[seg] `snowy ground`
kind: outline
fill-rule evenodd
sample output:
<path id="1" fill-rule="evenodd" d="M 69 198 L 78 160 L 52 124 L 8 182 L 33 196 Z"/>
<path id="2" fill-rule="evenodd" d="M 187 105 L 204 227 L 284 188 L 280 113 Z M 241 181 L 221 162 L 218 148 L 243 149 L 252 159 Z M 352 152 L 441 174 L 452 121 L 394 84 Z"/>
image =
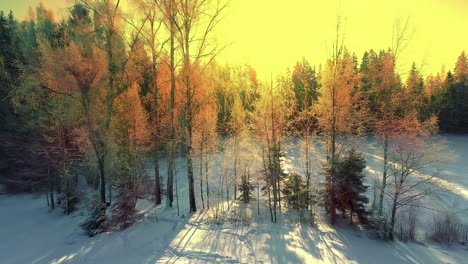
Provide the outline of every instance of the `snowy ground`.
<path id="1" fill-rule="evenodd" d="M 183 165 L 179 162 L 177 175 L 179 188 L 178 192 L 181 206 L 179 217 L 176 208 L 166 208 L 165 204 L 158 208 L 156 216 L 153 205 L 148 201 L 139 201 L 138 210 L 144 213 L 145 217 L 125 231 L 102 234 L 92 238 L 85 236 L 79 225 L 86 217 L 83 210 L 70 216 L 63 216 L 59 210 L 49 212 L 46 205 L 45 197 L 29 195 L 12 196 L 0 195 L 0 264 L 87 263 L 91 264 L 122 263 L 140 263 L 144 264 L 165 263 L 332 263 L 465 263 L 468 258 L 468 251 L 466 247 L 459 246 L 445 247 L 421 239 L 421 243 L 390 243 L 370 239 L 364 232 L 348 227 L 331 228 L 318 214 L 317 227 L 311 227 L 306 224 L 298 224 L 293 215 L 283 214 L 277 224 L 270 223 L 265 204 L 261 204 L 260 215 L 257 215 L 256 203 L 246 206 L 230 203 L 231 218 L 244 220 L 243 224 L 229 221 L 218 222 L 213 219 L 213 210 L 200 210 L 191 216 L 187 214 L 187 195 L 186 176 L 183 172 Z M 456 185 L 458 189 L 455 193 L 444 194 L 431 198 L 430 202 L 435 205 L 436 200 L 441 208 L 455 204 L 462 207 L 468 203 L 468 186 L 467 165 L 464 159 L 467 155 L 468 137 L 462 136 L 449 136 L 450 147 L 459 152 L 460 158 L 456 163 L 450 165 L 445 180 Z M 379 148 L 366 145 L 369 177 L 373 177 L 371 171 L 380 167 Z M 299 158 L 292 148 L 285 160 L 289 170 L 298 170 Z M 221 164 L 212 169 L 213 177 L 225 168 Z M 219 180 L 212 180 L 214 193 Z M 422 217 L 428 217 L 429 212 L 421 212 Z M 231 212 L 236 212 L 234 218 Z M 460 215 L 466 220 L 466 215 Z"/>

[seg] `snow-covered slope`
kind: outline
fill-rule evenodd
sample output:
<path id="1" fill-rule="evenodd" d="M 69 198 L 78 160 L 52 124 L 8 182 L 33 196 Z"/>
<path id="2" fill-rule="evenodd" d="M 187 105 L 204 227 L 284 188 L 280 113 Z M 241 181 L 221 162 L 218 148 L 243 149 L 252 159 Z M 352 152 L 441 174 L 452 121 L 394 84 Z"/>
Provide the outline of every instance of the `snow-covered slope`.
<path id="1" fill-rule="evenodd" d="M 187 180 L 183 164 L 180 159 L 177 164 L 177 178 L 180 203 L 180 216 L 177 216 L 177 208 L 168 208 L 164 205 L 157 208 L 157 215 L 151 202 L 144 200 L 139 201 L 137 208 L 146 216 L 125 231 L 106 233 L 89 239 L 78 226 L 86 217 L 81 211 L 65 217 L 58 209 L 49 213 L 44 196 L 23 195 L 13 196 L 0 195 L 0 264 L 42 264 L 49 263 L 124 264 L 139 263 L 143 264 L 164 263 L 422 263 L 466 263 L 468 252 L 466 246 L 445 247 L 428 242 L 413 243 L 387 242 L 370 239 L 366 233 L 349 227 L 341 227 L 331 228 L 317 212 L 317 227 L 298 223 L 292 214 L 282 214 L 277 224 L 271 224 L 265 202 L 261 204 L 260 215 L 257 215 L 256 203 L 246 205 L 230 203 L 229 219 L 220 222 L 214 219 L 212 210 L 200 210 L 194 214 L 188 214 L 187 201 Z M 449 143 L 452 149 L 459 151 L 460 159 L 455 163 L 449 166 L 446 180 L 460 187 L 458 192 L 445 194 L 432 198 L 429 202 L 439 201 L 441 206 L 449 206 L 454 200 L 459 204 L 467 204 L 468 200 L 462 193 L 468 186 L 467 165 L 464 160 L 468 143 L 468 137 L 450 136 Z M 371 181 L 373 176 L 371 170 L 378 170 L 380 162 L 379 157 L 379 148 L 365 145 L 369 168 L 368 173 Z M 298 152 L 292 146 L 285 160 L 286 169 L 299 171 L 300 159 Z M 213 193 L 220 183 L 219 178 L 223 168 L 222 162 L 225 158 L 220 154 L 217 164 L 211 168 Z M 199 206 L 199 186 L 196 182 L 196 197 Z M 422 221 L 430 219 L 426 213 L 421 215 Z M 164 166 L 165 161 L 161 161 L 162 175 L 165 175 Z M 227 209 L 226 202 L 222 202 Z"/>
<path id="2" fill-rule="evenodd" d="M 174 214 L 175 209 L 161 209 L 157 219 L 150 213 L 145 219 L 124 231 L 102 234 L 92 238 L 85 236 L 77 225 L 84 217 L 79 215 L 64 216 L 56 212 L 48 212 L 43 197 L 34 197 L 30 195 L 21 196 L 0 196 L 0 206 L 2 213 L 0 220 L 0 263 L 5 264 L 81 263 L 92 264 L 121 264 L 139 263 L 143 264 L 164 263 L 353 263 L 464 263 L 468 257 L 468 251 L 458 246 L 450 248 L 432 244 L 400 243 L 391 243 L 369 239 L 364 233 L 349 229 L 332 229 L 322 222 L 315 229 L 305 225 L 293 224 L 284 219 L 282 224 L 268 223 L 267 219 L 258 219 L 249 225 L 241 224 L 217 224 L 209 220 L 209 214 L 200 211 L 190 217 L 180 218 Z M 147 209 L 144 203 L 141 209 Z"/>

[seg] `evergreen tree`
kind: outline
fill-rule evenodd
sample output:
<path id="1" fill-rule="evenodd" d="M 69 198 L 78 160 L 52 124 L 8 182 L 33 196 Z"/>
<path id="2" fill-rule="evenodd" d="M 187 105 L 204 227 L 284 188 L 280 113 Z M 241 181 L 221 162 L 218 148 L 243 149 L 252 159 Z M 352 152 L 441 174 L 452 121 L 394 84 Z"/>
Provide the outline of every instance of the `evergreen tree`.
<path id="1" fill-rule="evenodd" d="M 325 204 L 328 209 L 335 208 L 342 211 L 344 217 L 348 211 L 349 212 L 351 224 L 353 221 L 353 216 L 356 215 L 361 223 L 366 223 L 368 213 L 366 209 L 366 204 L 368 203 L 368 199 L 365 194 L 368 187 L 364 185 L 364 176 L 363 171 L 366 167 L 366 163 L 363 154 L 356 152 L 354 149 L 350 149 L 346 154 L 335 161 L 337 163 L 333 166 L 326 164 L 325 175 L 333 180 L 333 185 L 327 185 L 325 192 Z"/>
<path id="2" fill-rule="evenodd" d="M 468 131 L 468 119 L 466 118 L 468 115 L 468 61 L 465 52 L 462 52 L 460 56 L 458 57 L 454 74 L 448 71 L 444 84 L 446 88 L 445 97 L 446 105 L 439 114 L 440 123 L 442 131 L 455 132 L 464 132 Z"/>
<path id="3" fill-rule="evenodd" d="M 413 62 L 407 79 L 406 86 L 407 91 L 408 95 L 409 95 L 407 99 L 408 109 L 414 109 L 420 113 L 419 116 L 421 120 L 427 118 L 425 110 L 427 103 L 425 99 L 424 92 L 424 83 L 423 79 L 416 66 L 415 62 Z"/>
<path id="4" fill-rule="evenodd" d="M 306 209 L 308 205 L 308 198 L 307 186 L 305 181 L 302 176 L 298 174 L 292 173 L 293 174 L 288 174 L 284 182 L 284 186 L 282 190 L 285 199 L 289 205 L 293 209 Z"/>
<path id="5" fill-rule="evenodd" d="M 248 203 L 251 201 L 252 197 L 252 193 L 254 189 L 254 187 L 250 181 L 250 176 L 248 172 L 249 171 L 243 171 L 243 172 L 241 175 L 241 182 L 239 186 L 240 195 L 239 198 L 243 203 Z"/>
<path id="6" fill-rule="evenodd" d="M 314 69 L 304 57 L 301 61 L 296 62 L 292 75 L 292 81 L 294 85 L 294 93 L 296 98 L 297 106 L 297 111 L 300 112 L 305 110 L 311 107 L 313 103 L 317 99 L 318 93 L 317 95 L 318 83 L 315 68 Z"/>
<path id="7" fill-rule="evenodd" d="M 338 177 L 336 173 L 338 169 L 334 167 L 338 164 L 340 154 L 348 147 L 348 143 L 345 142 L 348 137 L 359 133 L 364 119 L 362 117 L 364 108 L 358 107 L 361 99 L 355 91 L 359 81 L 356 69 L 354 58 L 343 45 L 335 53 L 333 57 L 327 61 L 327 64 L 321 78 L 320 95 L 314 107 L 314 111 L 316 115 L 319 129 L 326 139 L 326 144 L 325 144 L 327 156 L 326 175 L 326 185 L 327 200 L 332 201 L 336 199 L 336 185 Z M 326 209 L 330 216 L 332 226 L 335 221 L 335 202 L 326 203 Z"/>
<path id="8" fill-rule="evenodd" d="M 340 197 L 340 203 L 338 206 L 342 211 L 349 210 L 351 223 L 353 220 L 353 214 L 357 215 L 361 223 L 365 223 L 367 215 L 366 205 L 369 201 L 365 194 L 368 187 L 364 185 L 364 181 L 365 175 L 362 173 L 366 166 L 366 162 L 363 154 L 351 149 L 346 154 L 342 159 L 338 167 L 338 174 L 341 180 L 340 180 L 338 192 L 337 196 Z"/>
<path id="9" fill-rule="evenodd" d="M 2 11 L 0 11 L 0 99 L 7 103 L 0 103 L 0 122 L 5 125 L 0 128 L 1 132 L 6 132 L 15 122 L 13 110 L 8 100 L 3 99 L 7 98 L 11 90 L 17 82 L 19 75 L 19 69 L 16 62 L 19 58 L 19 51 L 13 40 L 15 37 L 14 27 L 16 23 L 11 12 L 8 19 Z"/>

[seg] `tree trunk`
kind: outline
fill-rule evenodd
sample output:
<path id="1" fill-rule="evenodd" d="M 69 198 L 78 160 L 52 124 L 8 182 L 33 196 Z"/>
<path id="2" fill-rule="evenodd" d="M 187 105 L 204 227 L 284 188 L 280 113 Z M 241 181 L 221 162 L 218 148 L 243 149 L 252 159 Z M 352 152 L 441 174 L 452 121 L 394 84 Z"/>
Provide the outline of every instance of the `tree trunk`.
<path id="1" fill-rule="evenodd" d="M 48 161 L 48 175 L 49 187 L 49 191 L 48 195 L 50 195 L 50 203 L 51 209 L 54 209 L 55 207 L 53 191 L 53 181 L 52 176 L 50 172 L 50 161 Z"/>
<path id="2" fill-rule="evenodd" d="M 51 208 L 54 209 L 55 207 L 54 199 L 53 190 L 50 191 L 50 196 Z"/>
<path id="3" fill-rule="evenodd" d="M 260 188 L 258 174 L 257 177 L 257 215 L 260 215 Z"/>
<path id="4" fill-rule="evenodd" d="M 178 191 L 178 181 L 176 176 L 175 182 L 176 194 L 176 199 L 177 213 L 178 217 L 180 214 L 179 200 Z"/>
<path id="5" fill-rule="evenodd" d="M 331 225 L 334 225 L 335 223 L 336 213 L 335 204 L 333 203 L 331 203 L 330 210 L 330 221 Z"/>
<path id="6" fill-rule="evenodd" d="M 391 215 L 391 220 L 389 234 L 389 238 L 390 240 L 394 240 L 394 229 L 396 217 L 397 205 L 398 196 L 398 192 L 395 192 L 395 196 L 393 200 Z"/>
<path id="7" fill-rule="evenodd" d="M 60 174 L 57 172 L 56 171 L 54 175 L 55 177 L 55 181 L 56 197 L 56 201 L 57 205 L 61 205 L 60 193 L 62 192 L 61 187 L 61 183 Z"/>
<path id="8" fill-rule="evenodd" d="M 200 149 L 200 193 L 202 205 L 202 208 L 205 209 L 203 193 L 203 144 L 201 144 Z"/>
<path id="9" fill-rule="evenodd" d="M 334 190 L 332 189 L 330 192 L 330 196 L 329 198 L 331 202 L 330 203 L 330 219 L 331 225 L 333 225 L 335 224 L 336 212 L 336 202 L 334 200 L 336 194 L 335 194 Z M 333 186 L 333 182 L 332 180 L 331 187 L 334 188 Z"/>
<path id="10" fill-rule="evenodd" d="M 383 171 L 382 183 L 381 187 L 379 201 L 379 208 L 378 210 L 379 216 L 382 216 L 383 210 L 383 204 L 384 196 L 386 185 L 387 176 L 388 164 L 388 138 L 385 138 L 384 141 L 384 152 Z"/>
<path id="11" fill-rule="evenodd" d="M 169 20 L 170 26 L 170 81 L 171 85 L 170 92 L 170 121 L 169 150 L 167 162 L 167 204 L 172 208 L 173 198 L 173 185 L 174 169 L 175 133 L 174 119 L 175 99 L 176 80 L 175 73 L 175 42 L 174 44 L 175 37 L 174 12 L 173 0 L 170 3 L 170 12 L 171 12 Z"/>
<path id="12" fill-rule="evenodd" d="M 101 203 L 105 206 L 106 206 L 106 202 L 105 177 L 105 168 L 104 159 L 100 157 L 99 156 L 97 160 L 99 169 L 100 177 L 100 193 Z"/>
<path id="13" fill-rule="evenodd" d="M 192 87 L 190 76 L 191 71 L 190 52 L 190 34 L 191 26 L 188 21 L 183 21 L 184 25 L 183 39 L 181 44 L 183 44 L 183 64 L 185 91 L 186 102 L 185 103 L 185 108 L 187 135 L 187 152 L 186 156 L 187 160 L 187 171 L 189 186 L 189 196 L 190 212 L 197 212 L 194 188 L 193 163 L 192 157 L 193 153 L 192 139 L 193 135 L 193 120 L 195 115 L 192 103 L 194 91 L 195 87 Z"/>
<path id="14" fill-rule="evenodd" d="M 306 162 L 305 160 L 306 172 L 306 176 L 307 184 L 306 182 L 307 194 L 307 199 L 306 203 L 307 209 L 310 209 L 309 204 L 310 206 L 310 179 L 311 177 L 309 159 L 309 141 L 308 132 L 306 132 L 306 136 L 307 135 L 305 139 L 306 140 L 305 145 L 306 150 L 305 151 L 305 156 Z"/>
<path id="15" fill-rule="evenodd" d="M 66 213 L 68 216 L 70 212 L 69 201 L 69 197 L 70 193 L 69 186 L 69 176 L 67 172 L 66 174 L 65 164 L 63 164 L 63 171 L 65 187 L 64 193 L 65 191 Z"/>
<path id="16" fill-rule="evenodd" d="M 277 178 L 276 176 L 277 182 L 277 187 L 278 205 L 278 212 L 280 215 L 282 210 L 281 207 L 281 191 L 280 180 L 281 168 L 280 161 L 278 158 L 278 163 Z"/>
<path id="17" fill-rule="evenodd" d="M 272 174 L 272 176 L 271 183 L 273 187 L 273 222 L 276 223 L 277 204 L 278 200 L 277 193 L 276 176 L 276 174 L 273 169 Z"/>
<path id="18" fill-rule="evenodd" d="M 169 144 L 169 150 L 167 162 L 167 203 L 169 207 L 173 207 L 173 191 L 174 167 L 174 145 L 172 141 Z"/>
<path id="19" fill-rule="evenodd" d="M 226 193 L 227 209 L 229 213 L 230 207 L 230 200 L 229 189 L 229 185 L 227 181 L 226 184 Z"/>
<path id="20" fill-rule="evenodd" d="M 271 191 L 269 187 L 268 188 L 268 201 L 270 214 L 271 222 L 274 222 L 273 214 L 273 210 L 271 200 Z"/>
<path id="21" fill-rule="evenodd" d="M 224 212 L 224 204 L 223 191 L 226 174 L 225 176 L 226 171 L 225 173 L 224 171 L 221 180 L 221 186 L 218 190 L 218 206 L 221 206 L 221 214 L 225 213 Z M 219 202 L 219 198 L 221 199 L 221 203 Z"/>
<path id="22" fill-rule="evenodd" d="M 108 184 L 107 182 L 108 188 L 108 193 L 109 203 L 108 201 L 109 205 L 110 205 L 112 201 L 112 186 L 111 182 L 110 175 L 108 175 Z"/>
<path id="23" fill-rule="evenodd" d="M 195 198 L 194 187 L 193 165 L 192 154 L 192 150 L 191 141 L 189 138 L 189 142 L 187 152 L 187 171 L 189 186 L 189 196 L 190 212 L 195 212 L 197 211 Z M 189 131 L 189 137 L 191 137 L 191 133 Z"/>
<path id="24" fill-rule="evenodd" d="M 237 197 L 237 173 L 238 155 L 238 143 L 237 134 L 234 139 L 234 145 L 235 143 L 234 150 L 235 154 L 234 163 L 234 199 L 238 198 Z"/>
<path id="25" fill-rule="evenodd" d="M 210 199 L 209 195 L 209 191 L 208 172 L 209 171 L 208 164 L 209 166 L 208 157 L 208 153 L 205 159 L 205 173 L 206 181 L 205 179 L 206 188 L 207 204 L 207 209 L 211 208 L 210 207 L 209 199 Z"/>
<path id="26" fill-rule="evenodd" d="M 154 164 L 155 182 L 155 201 L 156 205 L 160 205 L 161 203 L 161 187 L 159 169 L 159 156 L 157 151 L 155 151 L 154 158 Z"/>

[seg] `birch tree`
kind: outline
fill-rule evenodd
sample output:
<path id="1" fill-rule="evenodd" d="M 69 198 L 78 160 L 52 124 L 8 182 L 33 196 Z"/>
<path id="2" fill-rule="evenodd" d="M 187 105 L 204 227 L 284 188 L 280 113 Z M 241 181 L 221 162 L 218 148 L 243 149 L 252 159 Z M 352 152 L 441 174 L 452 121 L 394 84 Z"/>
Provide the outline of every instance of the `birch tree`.
<path id="1" fill-rule="evenodd" d="M 335 183 L 338 179 L 335 179 L 335 166 L 337 161 L 337 157 L 346 150 L 347 144 L 347 137 L 358 131 L 362 127 L 361 123 L 361 114 L 362 108 L 355 108 L 359 101 L 359 94 L 355 93 L 355 87 L 357 87 L 359 82 L 357 75 L 355 61 L 353 57 L 347 50 L 344 44 L 344 22 L 341 16 L 338 15 L 335 30 L 336 35 L 331 44 L 330 54 L 323 71 L 320 82 L 319 94 L 317 102 L 314 108 L 314 112 L 317 119 L 319 128 L 326 141 L 327 165 L 327 171 L 329 171 L 326 181 L 326 208 L 331 218 L 331 223 L 334 224 L 335 220 L 335 204 L 332 202 L 335 196 Z"/>
<path id="2" fill-rule="evenodd" d="M 416 201 L 420 200 L 437 191 L 446 189 L 448 187 L 439 180 L 443 175 L 443 171 L 447 164 L 454 159 L 454 155 L 446 149 L 444 142 L 434 134 L 433 135 L 435 120 L 431 120 L 424 123 L 419 122 L 414 114 L 401 120 L 399 127 L 403 128 L 398 134 L 390 147 L 389 158 L 389 170 L 390 188 L 386 188 L 385 195 L 390 199 L 391 207 L 389 237 L 392 241 L 394 238 L 394 229 L 398 210 L 404 206 L 413 204 Z"/>
<path id="3" fill-rule="evenodd" d="M 93 12 L 94 28 L 88 28 L 78 33 L 76 45 L 72 45 L 59 55 L 51 53 L 51 57 L 55 57 L 58 66 L 55 78 L 60 79 L 66 78 L 70 85 L 68 89 L 73 88 L 78 91 L 77 98 L 81 103 L 88 130 L 89 138 L 98 164 L 100 176 L 100 196 L 102 205 L 106 205 L 106 184 L 105 169 L 106 157 L 108 153 L 108 135 L 113 113 L 113 106 L 115 99 L 127 89 L 134 82 L 134 77 L 126 71 L 128 63 L 134 52 L 136 42 L 141 30 L 137 28 L 128 43 L 122 29 L 122 14 L 120 10 L 120 1 L 106 0 L 77 0 L 78 4 Z M 61 84 L 56 82 L 53 90 L 59 94 L 71 96 L 77 95 L 69 90 L 64 92 L 60 91 Z M 99 86 L 99 96 L 104 101 L 97 101 L 91 98 L 93 92 L 89 90 L 94 86 Z M 100 110 L 103 114 L 98 117 L 92 112 L 103 106 Z M 102 73 L 102 68 L 106 69 L 106 72 Z M 105 62 L 106 68 L 101 64 Z M 54 80 L 50 77 L 49 81 Z"/>
<path id="4" fill-rule="evenodd" d="M 261 96 L 255 105 L 255 111 L 253 115 L 253 130 L 259 141 L 262 155 L 263 171 L 266 184 L 265 189 L 268 196 L 268 200 L 271 222 L 277 222 L 277 213 L 281 211 L 281 197 L 280 193 L 281 185 L 281 180 L 284 174 L 282 166 L 283 148 L 283 144 L 290 124 L 289 120 L 294 109 L 295 102 L 291 87 L 284 87 L 289 83 L 288 78 L 279 76 L 274 86 L 273 80 L 268 84 L 260 85 L 260 92 Z"/>
<path id="5" fill-rule="evenodd" d="M 195 96 L 197 94 L 198 86 L 194 79 L 198 71 L 203 71 L 206 65 L 210 63 L 225 47 L 217 43 L 213 36 L 215 28 L 223 18 L 228 5 L 229 1 L 219 0 L 214 1 L 198 0 L 192 1 L 177 1 L 176 5 L 178 10 L 174 23 L 178 34 L 177 39 L 182 56 L 182 61 L 181 80 L 184 98 L 183 115 L 182 123 L 185 130 L 185 139 L 187 167 L 187 174 L 189 185 L 189 197 L 190 211 L 193 212 L 197 211 L 194 189 L 193 158 L 193 131 L 195 118 L 199 111 L 199 102 L 196 101 Z"/>

